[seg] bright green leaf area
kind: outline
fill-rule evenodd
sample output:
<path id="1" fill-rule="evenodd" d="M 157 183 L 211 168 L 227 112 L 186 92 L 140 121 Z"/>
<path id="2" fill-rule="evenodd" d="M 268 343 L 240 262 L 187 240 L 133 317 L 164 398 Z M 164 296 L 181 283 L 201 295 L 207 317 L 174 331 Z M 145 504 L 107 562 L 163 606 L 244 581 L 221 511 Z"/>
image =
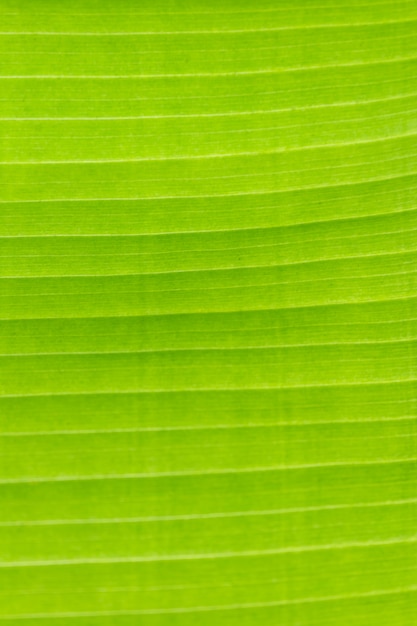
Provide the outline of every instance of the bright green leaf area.
<path id="1" fill-rule="evenodd" d="M 417 626 L 417 0 L 0 0 L 0 626 Z"/>

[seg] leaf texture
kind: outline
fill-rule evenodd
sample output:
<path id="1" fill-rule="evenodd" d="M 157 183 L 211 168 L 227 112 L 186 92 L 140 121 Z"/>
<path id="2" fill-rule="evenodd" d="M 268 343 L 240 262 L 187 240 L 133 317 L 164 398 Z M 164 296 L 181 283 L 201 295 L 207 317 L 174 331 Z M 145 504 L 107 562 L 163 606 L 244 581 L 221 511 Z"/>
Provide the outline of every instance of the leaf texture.
<path id="1" fill-rule="evenodd" d="M 41 626 L 256 626 L 412 626 L 417 623 L 417 358 L 417 2 L 413 0 L 211 0 L 116 0 L 0 0 L 0 393 L 0 626 L 31 623 Z"/>

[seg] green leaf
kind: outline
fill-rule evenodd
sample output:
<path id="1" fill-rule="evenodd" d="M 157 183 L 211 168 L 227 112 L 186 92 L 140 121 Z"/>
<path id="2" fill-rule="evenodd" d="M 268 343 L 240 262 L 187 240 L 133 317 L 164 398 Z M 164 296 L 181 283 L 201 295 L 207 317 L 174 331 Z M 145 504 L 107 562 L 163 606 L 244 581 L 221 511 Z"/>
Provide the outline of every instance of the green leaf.
<path id="1" fill-rule="evenodd" d="M 116 0 L 0 0 L 0 164 L 0 626 L 29 622 L 41 626 L 407 626 L 415 624 L 417 581 L 417 388 L 417 212 L 417 3 L 413 0 L 211 0 Z"/>

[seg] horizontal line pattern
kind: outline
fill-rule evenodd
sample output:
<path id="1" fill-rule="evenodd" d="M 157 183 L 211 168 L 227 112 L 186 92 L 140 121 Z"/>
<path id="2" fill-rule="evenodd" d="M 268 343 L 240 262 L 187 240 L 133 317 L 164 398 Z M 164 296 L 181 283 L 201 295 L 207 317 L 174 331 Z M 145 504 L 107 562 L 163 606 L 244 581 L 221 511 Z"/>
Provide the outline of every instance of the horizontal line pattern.
<path id="1" fill-rule="evenodd" d="M 5 0 L 1 4 L 0 75 L 0 423 L 0 624 L 30 622 L 52 626 L 75 622 L 81 626 L 212 626 L 256 625 L 275 626 L 412 626 L 417 578 L 417 360 L 417 216 L 416 207 L 417 13 L 415 1 L 249 1 L 156 0 L 103 2 Z"/>

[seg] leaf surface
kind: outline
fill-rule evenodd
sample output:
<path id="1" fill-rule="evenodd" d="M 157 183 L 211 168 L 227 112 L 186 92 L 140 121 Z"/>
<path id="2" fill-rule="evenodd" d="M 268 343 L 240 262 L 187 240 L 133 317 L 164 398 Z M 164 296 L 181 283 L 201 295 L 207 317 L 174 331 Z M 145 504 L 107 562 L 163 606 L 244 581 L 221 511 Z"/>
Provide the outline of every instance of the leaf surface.
<path id="1" fill-rule="evenodd" d="M 0 0 L 0 319 L 0 625 L 159 626 L 411 626 L 416 623 L 417 566 L 417 388 L 417 216 L 417 5 L 415 0 L 284 0 L 280 1 L 124 0 Z"/>

